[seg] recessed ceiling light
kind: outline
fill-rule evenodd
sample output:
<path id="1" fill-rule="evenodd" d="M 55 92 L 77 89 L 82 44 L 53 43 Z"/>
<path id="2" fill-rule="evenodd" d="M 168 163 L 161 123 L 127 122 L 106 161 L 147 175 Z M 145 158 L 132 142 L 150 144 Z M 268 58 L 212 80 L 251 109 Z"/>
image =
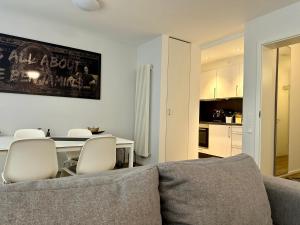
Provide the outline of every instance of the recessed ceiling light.
<path id="1" fill-rule="evenodd" d="M 94 11 L 100 9 L 102 5 L 100 0 L 72 0 L 73 4 L 80 8 L 80 9 L 88 11 Z"/>

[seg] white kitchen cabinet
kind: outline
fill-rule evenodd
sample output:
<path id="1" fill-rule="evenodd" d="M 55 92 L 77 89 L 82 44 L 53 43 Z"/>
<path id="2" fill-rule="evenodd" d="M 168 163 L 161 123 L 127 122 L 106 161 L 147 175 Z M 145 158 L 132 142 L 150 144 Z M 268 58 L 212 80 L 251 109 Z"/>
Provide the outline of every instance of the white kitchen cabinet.
<path id="1" fill-rule="evenodd" d="M 188 141 L 189 127 L 188 129 L 189 121 L 189 99 L 190 77 L 190 63 L 191 47 L 189 43 L 171 38 L 169 38 L 169 52 L 167 84 L 167 108 L 166 131 L 166 161 L 188 160 Z"/>
<path id="2" fill-rule="evenodd" d="M 216 75 L 217 77 L 217 71 L 215 70 L 209 70 L 211 71 L 202 72 L 200 78 L 200 99 L 212 99 L 216 97 L 216 84 L 217 80 Z"/>
<path id="3" fill-rule="evenodd" d="M 223 98 L 236 97 L 237 95 L 236 89 L 238 78 L 238 66 L 236 65 L 231 65 L 218 69 L 217 72 L 217 80 L 216 97 L 219 98 Z"/>
<path id="4" fill-rule="evenodd" d="M 231 155 L 234 156 L 242 153 L 242 149 L 240 148 L 238 148 L 232 147 L 232 151 Z"/>
<path id="5" fill-rule="evenodd" d="M 242 126 L 217 125 L 209 124 L 209 148 L 199 148 L 199 152 L 211 155 L 222 157 L 227 157 L 237 155 L 242 153 L 242 140 L 243 130 Z"/>
<path id="6" fill-rule="evenodd" d="M 241 134 L 243 133 L 243 127 L 238 125 L 239 126 L 232 126 L 232 133 Z"/>
<path id="7" fill-rule="evenodd" d="M 233 126 L 232 129 L 232 136 L 231 145 L 232 151 L 231 155 L 233 156 L 242 153 L 242 135 L 243 135 L 242 131 L 242 127 L 240 126 Z"/>
<path id="8" fill-rule="evenodd" d="M 234 64 L 223 67 L 210 70 L 202 72 L 200 78 L 200 99 L 228 98 L 233 97 L 243 97 L 243 63 Z"/>
<path id="9" fill-rule="evenodd" d="M 209 151 L 211 155 L 213 155 L 221 157 L 227 157 L 231 156 L 231 138 L 232 130 L 231 132 L 232 127 L 231 126 L 223 125 L 209 125 Z"/>
<path id="10" fill-rule="evenodd" d="M 232 133 L 232 147 L 241 148 L 242 148 L 242 134 L 236 134 Z"/>

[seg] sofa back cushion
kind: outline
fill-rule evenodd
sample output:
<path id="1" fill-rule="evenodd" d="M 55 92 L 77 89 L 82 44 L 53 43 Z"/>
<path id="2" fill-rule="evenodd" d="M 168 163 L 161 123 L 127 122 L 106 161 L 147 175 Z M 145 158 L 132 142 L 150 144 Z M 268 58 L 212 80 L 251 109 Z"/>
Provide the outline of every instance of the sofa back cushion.
<path id="1" fill-rule="evenodd" d="M 270 225 L 272 224 L 270 207 L 261 174 L 252 158 L 246 155 L 240 155 L 235 157 L 223 159 L 205 159 L 190 161 L 172 162 L 159 165 L 160 183 L 159 189 L 161 200 L 161 211 L 163 224 L 179 224 L 202 225 Z"/>
<path id="2" fill-rule="evenodd" d="M 98 175 L 56 179 L 52 180 L 0 185 L 0 224 L 11 225 L 52 225 L 56 224 L 71 225 L 117 225 L 126 224 L 139 225 L 143 224 L 152 225 L 161 225 L 160 202 L 158 188 L 158 172 L 155 166 L 146 167 L 105 172 Z"/>

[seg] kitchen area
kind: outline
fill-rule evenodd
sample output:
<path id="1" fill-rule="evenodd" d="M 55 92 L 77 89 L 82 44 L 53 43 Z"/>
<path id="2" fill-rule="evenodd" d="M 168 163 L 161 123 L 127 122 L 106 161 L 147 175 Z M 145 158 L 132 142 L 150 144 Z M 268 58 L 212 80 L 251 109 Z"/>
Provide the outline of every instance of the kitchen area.
<path id="1" fill-rule="evenodd" d="M 199 119 L 198 154 L 199 158 L 216 157 L 228 157 L 242 153 L 243 118 L 243 79 L 244 41 L 243 37 L 239 37 L 203 49 L 201 56 L 201 64 L 199 112 Z"/>

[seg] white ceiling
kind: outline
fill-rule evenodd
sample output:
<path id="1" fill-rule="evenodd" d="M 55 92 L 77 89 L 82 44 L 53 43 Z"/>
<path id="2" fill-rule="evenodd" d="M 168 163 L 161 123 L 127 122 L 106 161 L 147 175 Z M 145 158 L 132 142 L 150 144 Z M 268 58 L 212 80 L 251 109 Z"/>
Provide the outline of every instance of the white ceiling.
<path id="1" fill-rule="evenodd" d="M 245 54 L 244 53 L 244 39 L 245 38 L 242 37 L 235 39 L 209 48 L 205 49 L 201 52 L 201 63 L 204 64 L 223 59 L 237 56 Z"/>
<path id="2" fill-rule="evenodd" d="M 104 8 L 98 11 L 92 12 L 81 11 L 73 5 L 71 0 L 0 0 L 0 14 L 2 9 L 7 12 L 12 11 L 19 13 L 27 13 L 34 16 L 42 16 L 47 19 L 56 20 L 60 23 L 64 23 L 80 27 L 84 29 L 111 37 L 118 40 L 135 44 L 141 43 L 162 33 L 168 34 L 189 41 L 197 41 L 204 43 L 234 33 L 242 31 L 245 22 L 264 14 L 298 1 L 299 0 L 150 0 L 104 0 Z"/>

